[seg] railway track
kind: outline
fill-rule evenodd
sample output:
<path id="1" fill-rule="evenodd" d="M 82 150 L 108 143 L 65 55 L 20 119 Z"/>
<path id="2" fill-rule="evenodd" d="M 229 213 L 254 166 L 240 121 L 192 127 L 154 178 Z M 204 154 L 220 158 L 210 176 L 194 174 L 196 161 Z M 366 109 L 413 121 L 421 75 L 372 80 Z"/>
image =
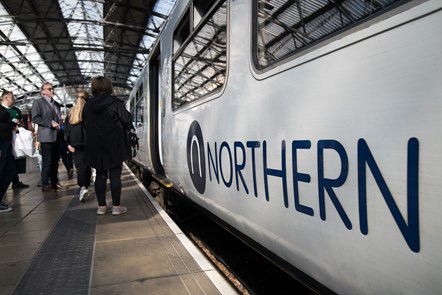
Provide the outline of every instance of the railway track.
<path id="1" fill-rule="evenodd" d="M 199 212 L 194 212 L 185 218 L 172 215 L 172 217 L 185 234 L 193 241 L 229 280 L 236 288 L 239 294 L 251 294 L 255 295 L 268 294 L 311 294 L 310 290 L 295 279 L 258 253 L 239 239 L 205 215 Z"/>

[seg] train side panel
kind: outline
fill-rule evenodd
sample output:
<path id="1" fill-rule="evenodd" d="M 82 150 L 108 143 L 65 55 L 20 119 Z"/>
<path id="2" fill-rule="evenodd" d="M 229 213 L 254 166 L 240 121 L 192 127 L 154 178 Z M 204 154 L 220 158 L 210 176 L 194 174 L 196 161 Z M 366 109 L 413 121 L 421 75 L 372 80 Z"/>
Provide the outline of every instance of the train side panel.
<path id="1" fill-rule="evenodd" d="M 442 177 L 442 115 L 442 33 L 441 1 L 428 1 L 374 22 L 369 26 L 358 29 L 314 50 L 265 72 L 256 71 L 250 58 L 251 46 L 250 30 L 252 17 L 249 0 L 228 1 L 228 70 L 226 86 L 221 91 L 200 101 L 174 111 L 171 104 L 173 75 L 172 58 L 172 35 L 187 5 L 186 1 L 178 2 L 171 19 L 161 36 L 162 92 L 161 130 L 163 167 L 166 175 L 184 195 L 281 258 L 339 294 L 436 294 L 442 290 L 442 254 L 442 223 L 439 213 L 442 203 L 440 181 Z"/>

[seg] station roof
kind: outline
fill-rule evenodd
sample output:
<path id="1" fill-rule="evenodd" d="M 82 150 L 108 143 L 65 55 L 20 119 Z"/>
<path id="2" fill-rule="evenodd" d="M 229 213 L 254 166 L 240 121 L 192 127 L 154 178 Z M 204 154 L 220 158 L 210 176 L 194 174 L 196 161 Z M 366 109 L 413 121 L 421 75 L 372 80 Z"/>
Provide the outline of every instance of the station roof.
<path id="1" fill-rule="evenodd" d="M 13 91 L 19 101 L 23 103 L 39 94 L 41 85 L 46 81 L 51 82 L 56 87 L 56 95 L 60 101 L 73 100 L 78 89 L 89 89 L 92 78 L 102 75 L 111 78 L 117 95 L 127 97 L 135 81 L 145 64 L 146 59 L 176 0 L 18 0 L 0 0 L 0 86 L 2 91 L 7 90 Z"/>

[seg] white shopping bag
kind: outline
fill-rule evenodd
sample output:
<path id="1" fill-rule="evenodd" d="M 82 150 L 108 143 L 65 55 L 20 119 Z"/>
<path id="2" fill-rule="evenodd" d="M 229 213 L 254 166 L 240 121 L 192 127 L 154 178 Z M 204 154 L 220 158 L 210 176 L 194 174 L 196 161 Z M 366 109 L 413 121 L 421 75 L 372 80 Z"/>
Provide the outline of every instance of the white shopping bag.
<path id="1" fill-rule="evenodd" d="M 17 133 L 14 132 L 13 144 L 14 146 L 14 153 L 16 158 L 26 157 L 26 156 L 30 157 L 34 156 L 35 149 L 33 136 L 32 132 L 27 130 L 22 127 L 19 127 L 19 132 Z"/>

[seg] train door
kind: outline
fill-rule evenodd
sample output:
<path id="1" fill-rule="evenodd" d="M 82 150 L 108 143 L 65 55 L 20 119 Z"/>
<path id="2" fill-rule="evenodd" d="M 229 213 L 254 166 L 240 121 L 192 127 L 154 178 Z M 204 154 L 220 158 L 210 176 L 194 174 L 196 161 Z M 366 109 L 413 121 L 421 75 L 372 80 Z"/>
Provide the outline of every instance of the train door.
<path id="1" fill-rule="evenodd" d="M 164 175 L 164 172 L 162 164 L 161 132 L 161 90 L 160 52 L 158 49 L 152 56 L 149 63 L 149 82 L 150 92 L 151 96 L 149 101 L 150 105 L 150 125 L 150 135 L 149 142 L 153 167 L 156 173 Z"/>

